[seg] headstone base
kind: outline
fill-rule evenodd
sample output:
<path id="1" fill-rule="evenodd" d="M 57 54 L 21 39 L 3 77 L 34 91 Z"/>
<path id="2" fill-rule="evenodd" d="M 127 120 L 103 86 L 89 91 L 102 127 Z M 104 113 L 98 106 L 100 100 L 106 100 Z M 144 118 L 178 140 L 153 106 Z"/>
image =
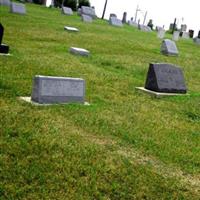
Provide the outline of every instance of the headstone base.
<path id="1" fill-rule="evenodd" d="M 66 30 L 70 32 L 79 32 L 79 29 L 78 29 L 74 27 L 65 26 L 64 29 L 65 30 Z"/>
<path id="2" fill-rule="evenodd" d="M 57 104 L 53 103 L 52 104 L 50 103 L 46 104 L 42 104 L 34 101 L 32 101 L 31 97 L 19 97 L 19 99 L 24 101 L 33 105 L 40 106 L 44 106 L 59 105 L 72 104 L 72 103 L 62 103 Z M 87 102 L 82 103 L 84 104 L 79 104 L 80 105 L 89 106 L 91 105 Z M 73 104 L 78 104 L 78 103 L 74 102 L 73 103 Z"/>
<path id="3" fill-rule="evenodd" d="M 147 89 L 143 87 L 137 87 L 135 88 L 136 90 L 149 95 L 156 98 L 160 98 L 174 96 L 185 96 L 189 94 L 172 93 L 163 93 L 157 92 L 150 90 Z"/>
<path id="4" fill-rule="evenodd" d="M 9 50 L 9 46 L 4 44 L 1 44 L 0 47 L 0 53 L 4 54 L 8 54 Z"/>
<path id="5" fill-rule="evenodd" d="M 80 48 L 75 47 L 71 47 L 69 50 L 70 53 L 77 55 L 85 56 L 89 56 L 90 52 L 88 50 Z"/>

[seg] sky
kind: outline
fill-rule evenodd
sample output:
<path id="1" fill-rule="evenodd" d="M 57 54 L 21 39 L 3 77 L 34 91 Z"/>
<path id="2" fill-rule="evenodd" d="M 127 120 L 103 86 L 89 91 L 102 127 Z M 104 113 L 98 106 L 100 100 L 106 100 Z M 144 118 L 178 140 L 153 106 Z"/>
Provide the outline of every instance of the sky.
<path id="1" fill-rule="evenodd" d="M 123 12 L 127 12 L 127 18 L 135 17 L 135 13 L 137 5 L 139 5 L 139 9 L 141 10 L 138 14 L 138 19 L 143 22 L 145 12 L 148 11 L 146 23 L 151 19 L 153 19 L 153 24 L 156 26 L 161 26 L 165 25 L 165 30 L 169 29 L 169 24 L 174 22 L 174 18 L 177 18 L 178 26 L 179 28 L 181 24 L 187 24 L 187 31 L 191 29 L 195 30 L 195 34 L 197 35 L 200 28 L 200 10 L 199 12 L 200 4 L 200 0 L 189 0 L 191 1 L 183 0 L 169 0 L 165 1 L 161 0 L 108 0 L 108 2 L 105 16 L 108 20 L 110 13 L 116 13 L 118 18 L 122 19 Z M 96 13 L 98 17 L 101 17 L 105 1 L 106 0 L 90 0 L 91 5 L 95 7 Z"/>

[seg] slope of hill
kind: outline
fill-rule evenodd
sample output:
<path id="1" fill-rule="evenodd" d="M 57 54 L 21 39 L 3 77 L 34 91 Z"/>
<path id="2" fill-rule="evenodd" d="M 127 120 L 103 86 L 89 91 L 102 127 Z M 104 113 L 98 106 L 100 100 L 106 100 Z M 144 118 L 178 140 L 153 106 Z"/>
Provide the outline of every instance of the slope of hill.
<path id="1" fill-rule="evenodd" d="M 27 15 L 23 16 L 9 13 L 6 7 L 0 7 L 0 20 L 6 30 L 3 42 L 9 45 L 11 56 L 0 56 L 0 128 L 1 138 L 0 142 L 1 156 L 0 195 L 1 199 L 160 199 L 199 199 L 200 193 L 200 84 L 200 47 L 193 44 L 192 40 L 183 40 L 176 42 L 180 53 L 179 57 L 167 57 L 160 54 L 160 48 L 161 40 L 157 39 L 155 33 L 149 33 L 141 32 L 127 25 L 123 28 L 112 27 L 105 21 L 97 20 L 90 24 L 83 23 L 78 16 L 67 16 L 61 15 L 60 10 L 47 8 L 27 3 Z M 58 105 L 42 107 L 34 106 L 20 100 L 19 96 L 30 96 L 32 88 L 32 78 L 37 74 L 44 75 L 75 77 L 80 77 L 86 79 L 86 99 L 92 106 L 73 105 Z M 135 87 L 144 85 L 148 68 L 150 62 L 164 62 L 176 64 L 183 69 L 190 95 L 182 97 L 173 97 L 161 99 L 155 99 L 135 91 Z M 87 58 L 69 54 L 68 49 L 72 46 L 85 48 L 91 51 L 91 56 Z M 63 30 L 65 25 L 75 26 L 80 29 L 80 33 L 70 33 Z"/>

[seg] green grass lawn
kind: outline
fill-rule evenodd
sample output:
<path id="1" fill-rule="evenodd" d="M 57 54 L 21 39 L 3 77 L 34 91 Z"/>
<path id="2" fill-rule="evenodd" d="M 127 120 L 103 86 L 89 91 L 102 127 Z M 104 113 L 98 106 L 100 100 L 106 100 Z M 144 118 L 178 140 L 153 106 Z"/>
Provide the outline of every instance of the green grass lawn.
<path id="1" fill-rule="evenodd" d="M 0 56 L 0 199 L 4 200 L 29 199 L 100 199 L 104 200 L 131 199 L 200 199 L 200 47 L 195 45 L 191 40 L 181 40 L 176 43 L 181 54 L 177 57 L 168 57 L 160 54 L 161 40 L 157 39 L 156 33 L 145 33 L 127 25 L 123 28 L 112 27 L 105 21 L 97 20 L 90 24 L 82 23 L 79 16 L 63 16 L 58 9 L 52 9 L 26 3 L 27 15 L 23 16 L 9 13 L 8 7 L 0 6 L 0 21 L 6 30 L 3 42 L 9 45 L 12 56 Z M 42 107 L 34 106 L 20 100 L 19 96 L 30 96 L 32 91 L 32 80 L 35 75 L 78 77 L 86 80 L 86 99 L 92 106 L 73 105 L 58 105 Z M 178 65 L 183 69 L 188 89 L 189 96 L 156 99 L 136 92 L 135 87 L 144 85 L 148 68 L 150 62 L 165 62 Z M 70 55 L 67 50 L 72 46 L 88 49 L 92 53 L 89 58 Z M 80 29 L 80 33 L 70 33 L 63 30 L 66 25 L 73 26 Z"/>

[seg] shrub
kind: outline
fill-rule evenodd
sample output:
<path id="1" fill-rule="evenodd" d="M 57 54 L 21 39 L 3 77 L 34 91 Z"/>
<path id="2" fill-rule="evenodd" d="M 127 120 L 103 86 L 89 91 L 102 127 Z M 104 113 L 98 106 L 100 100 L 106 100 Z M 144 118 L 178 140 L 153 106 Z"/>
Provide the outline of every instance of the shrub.
<path id="1" fill-rule="evenodd" d="M 89 0 L 79 0 L 78 3 L 78 8 L 81 8 L 81 6 L 86 6 L 90 7 L 90 3 Z"/>
<path id="2" fill-rule="evenodd" d="M 74 11 L 78 10 L 77 9 L 77 0 L 64 0 L 63 2 L 63 6 L 68 7 L 69 7 Z"/>

